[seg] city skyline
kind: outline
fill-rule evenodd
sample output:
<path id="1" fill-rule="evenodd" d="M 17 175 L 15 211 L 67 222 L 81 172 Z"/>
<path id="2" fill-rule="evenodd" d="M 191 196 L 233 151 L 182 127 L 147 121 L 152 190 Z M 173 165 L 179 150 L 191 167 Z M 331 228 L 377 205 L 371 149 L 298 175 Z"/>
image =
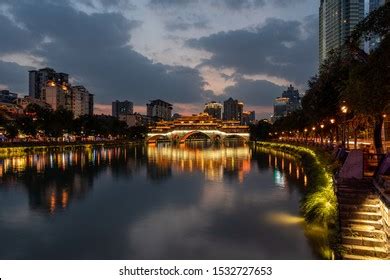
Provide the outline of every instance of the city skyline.
<path id="1" fill-rule="evenodd" d="M 221 101 L 230 97 L 245 100 L 249 110 L 254 110 L 260 118 L 271 116 L 273 100 L 291 83 L 303 93 L 308 79 L 317 73 L 318 65 L 318 26 L 320 1 L 253 0 L 239 1 L 224 0 L 219 2 L 199 1 L 146 0 L 142 1 L 113 1 L 91 0 L 77 1 L 69 0 L 57 3 L 50 1 L 40 1 L 38 10 L 32 1 L 5 1 L 0 4 L 0 19 L 4 38 L 7 43 L 0 47 L 0 88 L 23 94 L 28 92 L 25 71 L 46 67 L 52 67 L 61 71 L 74 74 L 72 83 L 83 84 L 95 94 L 95 113 L 110 114 L 112 94 L 118 99 L 134 100 L 134 111 L 146 114 L 145 102 L 165 96 L 174 105 L 175 113 L 186 115 L 197 113 L 205 102 L 216 100 Z M 57 24 L 55 28 L 46 24 L 42 18 L 44 14 L 47 23 L 56 16 L 64 21 L 73 20 L 78 24 L 65 26 Z M 245 40 L 245 52 L 235 52 L 234 42 L 240 43 Z M 84 35 L 72 38 L 72 33 L 80 28 Z M 100 34 L 107 34 L 108 41 L 100 40 Z M 370 10 L 365 0 L 365 11 Z M 220 17 L 225 14 L 230 17 Z"/>
<path id="2" fill-rule="evenodd" d="M 95 95 L 96 113 L 111 111 L 112 98 L 133 100 L 135 111 L 144 113 L 146 101 L 163 97 L 174 105 L 175 112 L 186 114 L 199 112 L 205 102 L 213 100 L 224 100 L 231 96 L 236 99 L 245 100 L 249 110 L 255 110 L 257 115 L 265 117 L 272 113 L 272 101 L 290 82 L 300 88 L 304 86 L 308 77 L 315 74 L 316 66 L 317 24 L 318 4 L 311 1 L 222 1 L 217 4 L 206 1 L 132 1 L 113 1 L 93 1 L 65 1 L 61 4 L 43 0 L 36 6 L 30 1 L 3 1 L 0 8 L 3 33 L 7 42 L 0 49 L 0 87 L 26 95 L 28 82 L 25 74 L 27 70 L 46 67 L 51 67 L 59 71 L 72 74 L 75 83 L 84 85 Z M 234 40 L 238 36 L 249 42 L 247 54 L 237 53 L 236 61 L 247 61 L 246 65 L 237 64 L 227 59 L 231 51 L 225 43 Z M 292 52 L 278 61 L 266 61 L 277 46 L 279 52 Z M 67 21 L 71 18 L 75 25 L 47 24 L 56 18 Z M 259 53 L 259 66 L 254 69 L 250 58 L 256 55 L 255 51 Z M 219 43 L 227 46 L 216 53 L 214 49 Z M 305 58 L 300 61 L 290 61 L 309 54 L 311 58 Z M 274 31 L 281 32 L 280 37 L 272 38 Z M 274 64 L 292 64 L 287 69 Z M 299 55 L 302 47 L 311 50 Z M 76 29 L 84 36 L 74 35 Z M 290 31 L 285 31 L 287 25 L 292 27 Z M 217 15 L 229 14 L 229 18 Z M 288 47 L 283 45 L 284 38 Z M 290 71 L 297 67 L 299 71 Z M 301 46 L 292 47 L 288 44 Z"/>

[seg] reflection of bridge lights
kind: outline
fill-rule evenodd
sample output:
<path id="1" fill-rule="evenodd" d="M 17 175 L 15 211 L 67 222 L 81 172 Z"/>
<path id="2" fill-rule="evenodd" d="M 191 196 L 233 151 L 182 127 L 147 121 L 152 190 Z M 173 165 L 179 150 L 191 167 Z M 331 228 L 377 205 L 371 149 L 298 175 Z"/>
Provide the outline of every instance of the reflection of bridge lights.
<path id="1" fill-rule="evenodd" d="M 50 213 L 52 213 L 53 214 L 55 210 L 56 206 L 56 198 L 55 193 L 56 192 L 52 191 L 50 197 Z"/>
<path id="2" fill-rule="evenodd" d="M 289 166 L 289 175 L 293 174 L 292 173 L 292 164 L 290 161 Z"/>
<path id="3" fill-rule="evenodd" d="M 275 184 L 283 188 L 286 186 L 285 178 L 283 174 L 278 170 L 274 170 L 274 178 Z"/>
<path id="4" fill-rule="evenodd" d="M 298 166 L 297 165 L 296 172 L 296 176 L 298 180 L 300 177 L 300 170 Z"/>
<path id="5" fill-rule="evenodd" d="M 307 177 L 308 176 L 304 175 L 304 186 L 306 187 L 308 183 Z"/>
<path id="6" fill-rule="evenodd" d="M 62 193 L 62 208 L 64 208 L 64 209 L 68 206 L 69 196 L 68 192 L 67 190 L 63 190 Z"/>

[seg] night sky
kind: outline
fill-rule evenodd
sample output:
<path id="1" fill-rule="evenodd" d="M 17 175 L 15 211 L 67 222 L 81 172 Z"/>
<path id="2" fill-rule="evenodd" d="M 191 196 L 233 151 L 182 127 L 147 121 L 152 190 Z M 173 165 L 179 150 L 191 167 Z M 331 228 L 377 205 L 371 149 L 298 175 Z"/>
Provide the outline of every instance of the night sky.
<path id="1" fill-rule="evenodd" d="M 307 81 L 318 70 L 318 8 L 320 0 L 131 0 L 0 0 L 0 88 L 5 88 L 23 95 L 28 93 L 28 70 L 47 66 L 70 74 L 72 84 L 83 84 L 95 95 L 96 113 L 110 113 L 110 102 L 116 99 L 127 99 L 134 102 L 136 111 L 144 113 L 147 100 L 160 98 L 174 104 L 174 111 L 185 114 L 201 112 L 204 102 L 211 100 L 222 101 L 231 96 L 245 102 L 246 109 L 255 109 L 258 117 L 266 117 L 271 113 L 273 100 L 291 83 L 303 91 Z"/>

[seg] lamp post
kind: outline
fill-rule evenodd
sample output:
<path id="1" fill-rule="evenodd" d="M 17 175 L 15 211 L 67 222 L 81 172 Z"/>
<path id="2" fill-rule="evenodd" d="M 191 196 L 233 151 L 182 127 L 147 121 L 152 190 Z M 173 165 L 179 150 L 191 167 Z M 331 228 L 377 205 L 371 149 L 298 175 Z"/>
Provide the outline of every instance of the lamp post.
<path id="1" fill-rule="evenodd" d="M 307 134 L 308 130 L 306 127 L 304 130 L 305 141 L 307 144 Z"/>
<path id="2" fill-rule="evenodd" d="M 320 142 L 322 146 L 323 143 L 323 134 L 324 124 L 321 124 L 320 127 L 321 128 L 320 135 Z"/>
<path id="3" fill-rule="evenodd" d="M 345 149 L 346 137 L 346 116 L 348 112 L 348 107 L 345 105 L 344 104 L 341 108 L 341 111 L 343 115 L 343 119 L 342 134 L 342 147 L 344 147 Z"/>
<path id="4" fill-rule="evenodd" d="M 333 118 L 331 119 L 330 120 L 331 125 L 330 130 L 330 141 L 332 146 L 333 146 L 334 138 L 334 129 L 335 119 Z M 338 140 L 337 137 L 338 138 L 336 135 L 336 141 Z"/>

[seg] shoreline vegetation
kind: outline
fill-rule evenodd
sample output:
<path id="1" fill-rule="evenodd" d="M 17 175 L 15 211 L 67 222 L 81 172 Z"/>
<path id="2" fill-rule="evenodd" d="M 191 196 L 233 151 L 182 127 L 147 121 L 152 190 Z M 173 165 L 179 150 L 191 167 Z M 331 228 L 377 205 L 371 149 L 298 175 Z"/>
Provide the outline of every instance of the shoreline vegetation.
<path id="1" fill-rule="evenodd" d="M 291 155 L 301 162 L 309 179 L 307 191 L 304 195 L 300 206 L 302 214 L 305 220 L 305 235 L 309 238 L 310 242 L 316 242 L 316 252 L 324 259 L 336 259 L 340 257 L 339 243 L 339 218 L 337 198 L 334 189 L 334 185 L 332 177 L 335 171 L 339 166 L 332 158 L 330 153 L 321 148 L 306 147 L 283 143 L 269 142 L 256 142 L 256 146 L 271 150 L 284 152 Z"/>
<path id="2" fill-rule="evenodd" d="M 28 142 L 0 143 L 0 158 L 8 157 L 12 157 L 23 156 L 35 153 L 44 152 L 56 152 L 69 151 L 81 149 L 88 149 L 100 147 L 113 147 L 130 145 L 138 143 L 143 143 L 143 141 L 127 140 L 107 140 L 103 141 L 94 141 L 72 142 Z"/>

